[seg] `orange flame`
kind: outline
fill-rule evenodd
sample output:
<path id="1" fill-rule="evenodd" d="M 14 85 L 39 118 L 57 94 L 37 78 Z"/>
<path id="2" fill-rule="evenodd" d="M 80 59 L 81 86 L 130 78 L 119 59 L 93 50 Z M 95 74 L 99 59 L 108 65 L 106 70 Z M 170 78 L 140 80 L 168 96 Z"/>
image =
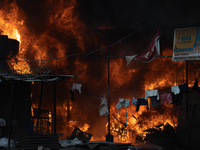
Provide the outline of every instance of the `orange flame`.
<path id="1" fill-rule="evenodd" d="M 31 34 L 25 24 L 25 17 L 22 12 L 18 9 L 16 2 L 14 2 L 0 10 L 0 31 L 3 31 L 3 34 L 7 35 L 11 38 L 18 40 L 20 43 L 19 53 L 16 57 L 11 59 L 9 64 L 10 68 L 15 70 L 16 73 L 23 74 L 28 74 L 33 73 L 39 69 L 43 69 L 43 71 L 49 71 L 52 67 L 56 68 L 56 66 L 63 67 L 64 63 L 68 63 L 62 60 L 54 62 L 55 61 L 37 61 L 36 64 L 37 68 L 30 67 L 30 62 L 27 61 L 29 60 L 26 56 L 27 52 L 31 49 L 34 54 L 32 57 L 36 60 L 50 59 L 56 57 L 61 57 L 66 55 L 66 50 L 64 50 L 68 48 L 68 44 L 64 45 L 55 38 L 48 35 L 48 31 L 41 34 L 37 38 L 32 32 Z M 176 115 L 171 113 L 174 107 L 170 104 L 166 103 L 165 114 L 159 114 L 155 109 L 151 109 L 147 111 L 145 106 L 141 106 L 137 113 L 135 106 L 131 105 L 125 110 L 123 108 L 119 116 L 115 106 L 111 106 L 111 111 L 114 116 L 111 116 L 111 130 L 114 137 L 114 142 L 129 142 L 134 143 L 138 134 L 144 139 L 147 133 L 145 130 L 149 128 L 153 128 L 158 125 L 168 123 L 175 128 L 178 124 Z M 68 7 L 65 6 L 64 1 L 60 1 L 55 9 L 55 13 L 50 15 L 49 22 L 49 26 L 53 27 L 62 33 L 67 37 L 71 36 L 77 39 L 77 44 L 81 51 L 85 52 L 86 42 L 90 37 L 84 33 L 88 31 L 85 23 L 81 22 L 74 12 L 76 5 L 75 1 L 68 2 Z M 113 82 L 112 87 L 119 87 L 127 83 L 132 79 L 133 75 L 137 70 L 130 70 L 124 74 L 121 73 L 124 67 L 123 65 L 123 61 L 121 58 L 116 61 L 112 61 L 110 65 L 111 71 L 110 77 L 112 82 Z M 159 88 L 175 84 L 177 83 L 172 81 L 166 80 L 170 77 L 164 77 L 160 78 L 155 78 L 155 82 L 147 82 L 144 88 L 145 90 Z M 89 130 L 90 126 L 91 125 L 87 124 L 79 125 L 79 123 L 76 119 L 70 120 L 64 119 L 64 124 L 63 129 L 67 127 L 71 128 L 71 131 L 76 125 L 85 132 Z M 78 67 L 80 71 L 79 78 L 84 82 L 88 81 L 87 77 L 86 77 L 88 66 L 84 63 L 77 59 L 75 63 Z M 62 117 L 65 118 L 67 117 L 67 105 L 66 100 L 63 105 L 57 107 Z M 128 119 L 127 117 L 128 126 L 125 125 L 124 116 L 124 115 L 127 110 L 128 114 Z M 100 138 L 93 138 L 90 140 L 105 140 L 105 136 Z M 49 53 L 49 49 L 57 49 L 53 54 Z M 70 104 L 70 112 L 74 109 Z M 16 60 L 24 62 L 13 62 Z M 107 77 L 107 73 L 105 71 L 105 77 Z M 101 83 L 101 80 L 96 82 Z M 154 69 L 157 69 L 157 65 Z M 9 8 L 9 11 L 6 9 Z"/>
<path id="2" fill-rule="evenodd" d="M 0 10 L 0 30 L 4 35 L 8 35 L 8 37 L 19 41 L 20 42 L 20 46 L 18 56 L 17 54 L 16 59 L 13 58 L 9 61 L 12 61 L 7 65 L 11 66 L 9 67 L 17 72 L 15 73 L 23 74 L 27 73 L 31 73 L 30 68 L 27 62 L 19 62 L 17 63 L 14 61 L 19 60 L 24 60 L 25 56 L 24 57 L 24 53 L 26 50 L 22 47 L 24 47 L 23 45 L 24 41 L 22 41 L 21 32 L 26 32 L 23 30 L 26 30 L 24 26 L 24 20 L 18 17 L 21 15 L 16 3 L 17 2 L 14 2 L 10 4 L 11 5 L 6 4 L 3 9 Z"/>

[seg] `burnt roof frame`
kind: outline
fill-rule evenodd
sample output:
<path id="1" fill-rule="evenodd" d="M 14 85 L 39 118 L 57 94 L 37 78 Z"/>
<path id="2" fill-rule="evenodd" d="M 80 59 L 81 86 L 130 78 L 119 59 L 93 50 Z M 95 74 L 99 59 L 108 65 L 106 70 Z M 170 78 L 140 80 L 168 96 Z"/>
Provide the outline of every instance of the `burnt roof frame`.
<path id="1" fill-rule="evenodd" d="M 9 131 L 8 140 L 8 150 L 10 150 L 10 146 L 11 132 L 12 123 L 13 109 L 13 99 L 14 81 L 21 81 L 30 82 L 34 82 L 38 81 L 42 83 L 41 86 L 41 90 L 39 104 L 39 109 L 37 121 L 36 128 L 36 133 L 37 135 L 37 130 L 38 122 L 40 115 L 41 104 L 43 91 L 43 84 L 44 82 L 48 82 L 53 81 L 54 83 L 54 94 L 53 98 L 54 102 L 54 135 L 56 135 L 56 81 L 63 80 L 66 78 L 76 77 L 73 75 L 62 75 L 44 74 L 35 75 L 31 74 L 0 74 L 0 82 L 7 81 L 11 81 L 11 102 L 10 119 Z"/>

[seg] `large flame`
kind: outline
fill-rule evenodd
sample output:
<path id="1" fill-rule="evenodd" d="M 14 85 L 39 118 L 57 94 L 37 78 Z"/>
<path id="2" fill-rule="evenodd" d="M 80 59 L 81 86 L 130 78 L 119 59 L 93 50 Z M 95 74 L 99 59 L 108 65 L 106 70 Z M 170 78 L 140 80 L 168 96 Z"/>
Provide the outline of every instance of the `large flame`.
<path id="1" fill-rule="evenodd" d="M 0 34 L 7 35 L 8 35 L 8 37 L 19 41 L 20 42 L 20 46 L 18 55 L 14 58 L 11 59 L 9 65 L 11 69 L 16 71 L 16 73 L 23 74 L 27 73 L 31 73 L 29 65 L 26 61 L 24 54 L 24 53 L 26 50 L 25 43 L 26 42 L 21 39 L 25 39 L 24 38 L 23 32 L 24 34 L 26 31 L 26 27 L 24 26 L 24 22 L 23 18 L 19 18 L 23 16 L 23 13 L 21 13 L 16 4 L 16 2 L 14 2 L 9 5 L 7 3 L 0 11 L 0 31 L 2 31 L 2 33 Z M 22 61 L 24 62 L 20 62 L 16 63 L 16 60 Z M 23 34 L 23 38 L 22 37 Z"/>
<path id="2" fill-rule="evenodd" d="M 69 64 L 68 59 L 53 59 L 56 58 L 66 56 L 68 53 L 68 49 L 76 45 L 76 48 L 72 50 L 78 53 L 81 52 L 85 52 L 89 44 L 93 42 L 93 45 L 99 45 L 93 36 L 88 35 L 88 28 L 85 23 L 81 21 L 76 12 L 77 6 L 76 2 L 73 0 L 66 3 L 62 0 L 57 3 L 47 19 L 47 30 L 39 34 L 35 34 L 30 31 L 25 21 L 26 17 L 22 10 L 18 9 L 16 1 L 10 4 L 6 4 L 0 11 L 0 28 L 1 34 L 8 35 L 9 38 L 15 39 L 20 42 L 19 54 L 10 60 L 9 67 L 17 73 L 24 74 L 49 72 L 56 68 L 62 68 L 62 70 L 67 70 L 66 67 Z M 162 124 L 164 125 L 168 123 L 173 127 L 176 128 L 178 124 L 178 120 L 172 104 L 167 103 L 162 107 L 163 111 L 151 108 L 147 111 L 145 106 L 141 106 L 137 113 L 135 106 L 131 105 L 126 109 L 121 109 L 121 115 L 118 114 L 118 111 L 115 107 L 116 104 L 112 104 L 111 109 L 111 131 L 114 136 L 114 142 L 126 142 L 135 143 L 136 137 L 139 136 L 144 139 L 147 133 L 145 130 L 151 128 L 155 128 L 155 126 Z M 122 58 L 110 61 L 110 73 L 111 89 L 114 87 L 119 88 L 129 83 L 131 79 L 135 78 L 135 81 L 139 80 L 134 76 L 138 72 L 145 75 L 143 91 L 161 88 L 179 84 L 180 82 L 184 82 L 186 78 L 185 76 L 180 77 L 172 70 L 177 70 L 178 67 L 184 63 L 179 61 L 175 67 L 173 66 L 164 73 L 158 68 L 162 68 L 161 63 L 157 63 L 148 70 L 134 69 L 127 69 L 127 67 L 124 63 Z M 85 116 L 85 123 L 80 123 L 76 118 L 76 116 L 82 116 L 81 112 L 70 104 L 70 111 L 75 112 L 75 115 L 69 120 L 66 119 L 69 111 L 67 107 L 69 100 L 65 100 L 63 104 L 57 107 L 59 116 L 63 117 L 63 123 L 60 127 L 59 131 L 67 135 L 73 131 L 74 127 L 78 127 L 85 132 L 90 132 L 91 125 L 87 123 L 87 118 Z M 82 62 L 80 58 L 73 59 L 73 64 L 76 69 L 77 78 L 82 82 L 93 81 L 97 89 L 99 85 L 103 85 L 108 77 L 107 66 L 107 59 L 100 67 L 102 72 L 98 73 L 98 68 L 94 68 L 95 72 L 102 75 L 97 79 L 88 77 L 89 67 L 88 63 Z M 94 134 L 91 140 L 105 140 L 105 136 L 97 137 Z M 126 111 L 128 114 L 127 121 L 128 125 L 125 124 L 124 115 Z M 150 70 L 156 74 L 149 75 Z M 53 1 L 49 0 L 49 4 L 53 5 Z M 132 98 L 129 93 L 126 98 Z M 179 77 L 178 82 L 175 78 Z M 133 94 L 138 93 L 135 90 Z M 105 125 L 105 130 L 108 128 Z M 58 40 L 58 36 L 61 40 Z"/>
<path id="3" fill-rule="evenodd" d="M 60 59 L 53 59 L 67 55 L 66 51 L 68 47 L 69 42 L 73 35 L 77 41 L 78 47 L 84 52 L 84 46 L 85 34 L 83 38 L 82 32 L 86 30 L 83 23 L 77 18 L 73 12 L 75 8 L 75 2 L 69 2 L 66 8 L 63 1 L 58 2 L 58 7 L 53 7 L 55 9 L 49 18 L 49 28 L 53 28 L 63 34 L 63 41 L 59 41 L 54 36 L 49 36 L 53 31 L 46 30 L 41 34 L 36 36 L 34 33 L 30 32 L 26 25 L 27 25 L 25 21 L 26 17 L 22 10 L 19 9 L 15 1 L 10 4 L 5 3 L 5 5 L 0 11 L 0 28 L 1 34 L 8 35 L 9 38 L 15 39 L 20 42 L 20 46 L 18 55 L 10 60 L 9 65 L 11 69 L 17 73 L 24 74 L 47 72 L 53 71 L 53 68 L 66 66 L 66 58 L 64 61 Z M 37 60 L 35 61 L 29 61 L 31 60 Z M 68 42 L 63 42 L 66 40 Z"/>

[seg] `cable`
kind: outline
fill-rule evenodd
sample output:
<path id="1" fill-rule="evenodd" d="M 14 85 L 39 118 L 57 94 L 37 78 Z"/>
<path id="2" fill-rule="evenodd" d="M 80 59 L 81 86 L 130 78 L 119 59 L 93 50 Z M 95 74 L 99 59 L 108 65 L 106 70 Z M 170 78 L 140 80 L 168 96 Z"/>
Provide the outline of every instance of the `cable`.
<path id="1" fill-rule="evenodd" d="M 24 60 L 10 61 L 0 61 L 1 62 L 8 62 L 6 63 L 10 62 L 12 63 L 13 62 L 30 62 L 43 61 L 49 61 L 59 59 L 70 57 L 75 56 L 85 56 L 85 54 L 70 54 L 72 55 L 68 55 L 61 57 L 51 58 L 47 59 L 35 60 Z"/>
<path id="2" fill-rule="evenodd" d="M 167 10 L 157 16 L 152 20 L 150 21 L 146 24 L 139 28 L 135 31 L 126 36 L 122 38 L 118 41 L 108 46 L 101 48 L 98 49 L 88 53 L 87 55 L 89 55 L 96 52 L 101 50 L 104 49 L 109 48 L 119 43 L 123 40 L 134 34 L 148 25 L 158 18 L 158 17 L 162 15 L 166 12 L 169 10 Z M 176 2 L 171 5 L 168 9 L 172 8 L 176 3 L 177 2 L 179 1 L 177 0 Z"/>
<path id="3" fill-rule="evenodd" d="M 5 62 L 8 63 L 12 63 L 16 62 L 14 63 L 23 62 L 31 62 L 44 61 L 48 61 L 60 59 L 69 57 L 78 56 L 88 56 L 85 54 L 70 54 L 72 55 L 67 55 L 62 57 L 52 58 L 47 59 L 35 60 L 24 60 L 10 61 L 0 61 L 1 63 Z M 127 56 L 115 56 L 101 55 L 93 55 L 91 56 L 101 57 L 105 57 L 120 58 L 124 58 Z M 173 56 L 156 56 L 156 58 L 170 58 Z"/>
<path id="4" fill-rule="evenodd" d="M 87 93 L 82 92 L 81 94 L 83 94 L 97 97 L 102 97 L 100 98 L 105 97 L 107 98 L 107 96 L 99 95 L 98 95 Z M 118 99 L 120 98 L 110 97 L 110 99 Z M 130 99 L 132 99 L 131 97 Z"/>
<path id="5" fill-rule="evenodd" d="M 104 49 L 111 47 L 119 43 L 123 40 L 129 37 L 145 27 L 146 26 L 153 22 L 155 20 L 160 16 L 164 14 L 164 13 L 168 11 L 168 9 L 172 8 L 179 0 L 175 0 L 177 1 L 175 2 L 165 11 L 157 16 L 152 20 L 148 22 L 148 23 L 137 29 L 137 30 L 122 38 L 118 41 L 108 46 L 101 48 L 97 49 L 86 54 L 74 54 L 68 55 L 61 57 L 52 58 L 48 59 L 34 60 L 26 60 L 10 61 L 0 61 L 1 62 L 5 62 L 9 63 L 8 62 L 12 63 L 17 62 L 29 62 L 44 61 L 49 61 L 59 59 L 61 59 L 74 56 L 87 56 L 91 54 L 101 50 Z M 120 57 L 126 57 L 124 56 L 119 56 Z M 112 56 L 115 57 L 116 57 L 118 56 Z M 111 56 L 109 56 L 111 57 L 113 57 Z"/>
<path id="6" fill-rule="evenodd" d="M 146 91 L 144 89 L 136 88 L 132 89 L 118 88 L 110 87 L 110 89 L 114 89 L 127 90 L 141 91 Z M 80 84 L 84 85 L 85 86 L 92 87 L 92 88 L 97 86 L 90 84 L 86 84 L 78 82 Z M 102 88 L 102 89 L 106 88 L 106 89 L 109 87 L 105 86 L 98 86 L 98 88 Z M 71 82 L 66 82 L 71 84 L 73 83 Z"/>

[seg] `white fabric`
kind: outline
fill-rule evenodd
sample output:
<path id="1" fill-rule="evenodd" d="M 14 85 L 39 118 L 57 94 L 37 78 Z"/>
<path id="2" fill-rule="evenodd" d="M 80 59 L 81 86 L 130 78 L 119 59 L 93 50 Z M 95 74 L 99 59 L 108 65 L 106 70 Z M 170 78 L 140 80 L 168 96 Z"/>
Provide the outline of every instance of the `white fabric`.
<path id="1" fill-rule="evenodd" d="M 1 147 L 5 147 L 8 148 L 8 138 L 4 137 L 2 138 L 0 138 L 0 145 Z M 14 140 L 10 139 L 10 149 L 13 150 L 14 150 L 16 145 Z"/>
<path id="2" fill-rule="evenodd" d="M 105 97 L 104 96 L 101 100 L 101 105 L 100 103 L 99 110 L 100 116 L 104 116 L 104 114 L 106 118 L 107 117 L 109 116 L 109 112 L 107 104 L 107 101 Z"/>
<path id="3" fill-rule="evenodd" d="M 130 99 L 119 98 L 119 101 L 117 105 L 116 104 L 116 108 L 119 110 L 119 114 L 120 114 L 120 110 L 122 107 L 123 105 L 126 109 L 129 105 L 130 101 Z"/>
<path id="4" fill-rule="evenodd" d="M 72 139 L 74 140 L 59 140 L 59 142 L 62 147 L 73 146 L 77 145 L 78 144 L 83 144 L 83 142 L 77 138 Z"/>
<path id="5" fill-rule="evenodd" d="M 118 113 L 119 113 L 120 116 L 120 109 L 122 108 L 122 103 L 124 102 L 124 98 L 119 98 L 119 102 L 117 103 L 116 107 L 119 111 Z"/>
<path id="6" fill-rule="evenodd" d="M 157 51 L 158 55 L 160 55 L 160 44 L 159 40 L 160 36 L 159 36 L 155 39 L 155 43 L 153 47 L 155 46 Z"/>
<path id="7" fill-rule="evenodd" d="M 126 99 L 125 99 L 123 104 L 122 102 L 122 107 L 123 105 L 126 109 L 129 105 L 130 101 L 130 99 Z"/>
<path id="8" fill-rule="evenodd" d="M 126 125 L 128 125 L 127 120 L 127 111 L 125 114 L 125 119 Z"/>
<path id="9" fill-rule="evenodd" d="M 134 55 L 132 56 L 126 56 L 127 64 L 128 67 L 128 64 L 138 55 Z"/>
<path id="10" fill-rule="evenodd" d="M 122 107 L 122 105 L 119 101 L 116 106 L 117 109 L 121 109 Z"/>
<path id="11" fill-rule="evenodd" d="M 5 127 L 6 125 L 6 121 L 4 119 L 0 118 L 0 127 Z"/>
<path id="12" fill-rule="evenodd" d="M 171 92 L 175 94 L 176 95 L 180 93 L 180 90 L 178 86 L 175 86 L 171 87 Z"/>
<path id="13" fill-rule="evenodd" d="M 78 90 L 81 95 L 81 88 L 82 84 L 73 83 L 72 88 L 72 92 L 74 90 Z"/>
<path id="14" fill-rule="evenodd" d="M 129 103 L 130 103 L 130 99 L 119 98 L 119 101 L 118 103 L 116 106 L 119 104 L 120 107 L 120 104 L 122 105 L 121 107 L 123 106 L 126 108 L 129 106 Z M 121 103 L 119 104 L 119 103 Z"/>
<path id="15" fill-rule="evenodd" d="M 147 97 L 157 96 L 157 100 L 159 100 L 159 94 L 158 90 L 146 90 L 145 99 L 146 100 L 149 98 Z"/>
<path id="16" fill-rule="evenodd" d="M 138 100 L 134 97 L 133 96 L 132 103 L 133 105 L 137 106 L 138 104 Z"/>

